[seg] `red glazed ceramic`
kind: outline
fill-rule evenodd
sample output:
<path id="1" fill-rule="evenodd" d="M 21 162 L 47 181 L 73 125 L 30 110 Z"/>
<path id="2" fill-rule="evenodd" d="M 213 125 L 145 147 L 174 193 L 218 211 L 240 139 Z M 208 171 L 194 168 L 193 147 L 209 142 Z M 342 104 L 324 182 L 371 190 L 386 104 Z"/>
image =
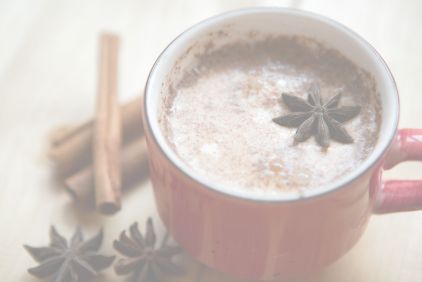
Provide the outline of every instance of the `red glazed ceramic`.
<path id="1" fill-rule="evenodd" d="M 371 214 L 407 211 L 422 209 L 422 181 L 382 181 L 382 171 L 406 160 L 422 160 L 422 130 L 414 129 L 398 130 L 399 102 L 396 85 L 388 68 L 380 56 L 366 41 L 344 26 L 322 16 L 300 11 L 278 8 L 252 8 L 227 13 L 206 20 L 185 31 L 168 46 L 157 60 L 150 74 L 146 85 L 143 108 L 144 125 L 149 152 L 150 170 L 158 211 L 164 223 L 175 240 L 191 255 L 210 267 L 242 278 L 267 280 L 282 277 L 302 276 L 320 270 L 342 256 L 356 244 L 366 227 Z M 310 189 L 304 196 L 292 195 L 268 197 L 246 197 L 240 194 L 229 193 L 217 183 L 213 183 L 196 174 L 181 161 L 168 145 L 160 129 L 158 121 L 162 93 L 161 89 L 176 61 L 205 34 L 217 34 L 223 30 L 227 36 L 220 41 L 227 41 L 236 32 L 249 30 L 270 32 L 277 34 L 301 35 L 315 38 L 330 47 L 338 50 L 359 66 L 371 73 L 376 81 L 383 108 L 383 114 L 379 140 L 373 152 L 355 171 L 325 187 Z M 217 37 L 213 44 L 220 44 Z"/>

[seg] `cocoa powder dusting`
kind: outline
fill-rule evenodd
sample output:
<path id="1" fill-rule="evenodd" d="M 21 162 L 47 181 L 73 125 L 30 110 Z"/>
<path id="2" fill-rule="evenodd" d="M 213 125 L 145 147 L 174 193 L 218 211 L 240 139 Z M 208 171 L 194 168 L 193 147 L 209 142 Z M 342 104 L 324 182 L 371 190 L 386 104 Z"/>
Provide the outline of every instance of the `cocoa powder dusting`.
<path id="1" fill-rule="evenodd" d="M 217 48 L 210 42 L 206 43 L 199 53 L 186 55 L 195 59 L 171 75 L 162 90 L 165 97 L 160 120 L 162 130 L 170 145 L 181 159 L 193 170 L 213 181 L 224 185 L 228 191 L 235 190 L 244 193 L 280 193 L 305 190 L 327 184 L 355 169 L 372 151 L 377 141 L 381 119 L 381 108 L 375 82 L 371 75 L 358 67 L 337 51 L 326 47 L 312 39 L 302 37 L 272 36 L 253 41 L 241 40 Z M 362 106 L 360 115 L 344 125 L 356 141 L 352 144 L 333 143 L 325 152 L 311 140 L 294 146 L 292 138 L 295 129 L 279 127 L 271 121 L 273 117 L 286 114 L 290 111 L 279 101 L 283 92 L 306 99 L 307 90 L 312 83 L 318 83 L 321 88 L 322 97 L 325 101 L 341 88 L 342 94 L 342 103 Z M 172 81 L 172 75 L 179 75 L 179 79 Z"/>

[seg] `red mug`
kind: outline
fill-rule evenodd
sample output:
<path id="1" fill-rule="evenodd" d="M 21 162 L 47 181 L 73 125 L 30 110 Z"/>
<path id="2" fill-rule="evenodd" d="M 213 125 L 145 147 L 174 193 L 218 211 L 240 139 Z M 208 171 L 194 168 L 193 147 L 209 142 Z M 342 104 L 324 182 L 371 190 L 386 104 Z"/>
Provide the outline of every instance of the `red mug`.
<path id="1" fill-rule="evenodd" d="M 166 227 L 177 242 L 190 254 L 211 268 L 243 278 L 268 280 L 283 277 L 294 277 L 306 275 L 320 270 L 342 256 L 356 244 L 366 227 L 369 217 L 373 214 L 408 211 L 422 209 L 422 181 L 382 180 L 382 171 L 406 160 L 422 160 L 422 129 L 397 129 L 399 116 L 399 100 L 395 82 L 387 66 L 375 49 L 359 36 L 344 26 L 325 17 L 302 11 L 279 8 L 252 8 L 226 13 L 206 20 L 192 27 L 177 37 L 160 55 L 150 73 L 145 89 L 143 104 L 143 119 L 149 153 L 151 179 L 154 187 L 155 198 L 159 213 Z M 379 139 L 372 153 L 355 171 L 325 187 L 312 189 L 303 196 L 293 195 L 266 197 L 252 197 L 234 193 L 196 174 L 180 160 L 167 143 L 159 126 L 159 111 L 163 98 L 163 86 L 167 85 L 174 66 L 182 60 L 189 60 L 186 55 L 187 49 L 200 45 L 204 38 L 222 34 L 226 36 L 213 38 L 214 44 L 223 44 L 250 30 L 274 34 L 300 35 L 314 38 L 330 47 L 338 50 L 356 64 L 372 74 L 376 82 L 383 109 Z"/>

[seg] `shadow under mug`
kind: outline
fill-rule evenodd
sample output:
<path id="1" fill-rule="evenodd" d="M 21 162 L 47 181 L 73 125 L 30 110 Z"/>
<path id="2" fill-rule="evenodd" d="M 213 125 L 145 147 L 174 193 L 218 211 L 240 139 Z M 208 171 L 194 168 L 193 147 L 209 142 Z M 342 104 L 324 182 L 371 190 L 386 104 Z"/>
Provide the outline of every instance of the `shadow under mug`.
<path id="1" fill-rule="evenodd" d="M 149 152 L 150 170 L 158 211 L 166 227 L 177 242 L 194 257 L 210 267 L 242 278 L 267 280 L 282 277 L 293 277 L 306 275 L 320 270 L 343 255 L 355 245 L 365 229 L 370 215 L 377 213 L 399 212 L 422 209 L 422 181 L 381 181 L 382 171 L 406 160 L 422 160 L 422 129 L 398 129 L 399 104 L 397 90 L 393 77 L 379 54 L 362 38 L 344 26 L 325 17 L 302 11 L 269 7 L 245 9 L 222 14 L 199 23 L 178 36 L 161 54 L 150 73 L 145 89 L 143 108 L 144 125 Z M 293 196 L 277 198 L 253 198 L 226 192 L 223 188 L 195 174 L 181 161 L 168 145 L 159 127 L 158 118 L 163 93 L 162 88 L 174 66 L 183 54 L 205 35 L 221 34 L 223 29 L 225 36 L 214 40 L 214 44 L 229 40 L 237 34 L 253 31 L 276 34 L 299 35 L 314 38 L 328 46 L 338 50 L 357 65 L 371 73 L 375 80 L 383 108 L 379 139 L 373 153 L 352 173 L 326 187 L 316 188 L 303 197 Z"/>

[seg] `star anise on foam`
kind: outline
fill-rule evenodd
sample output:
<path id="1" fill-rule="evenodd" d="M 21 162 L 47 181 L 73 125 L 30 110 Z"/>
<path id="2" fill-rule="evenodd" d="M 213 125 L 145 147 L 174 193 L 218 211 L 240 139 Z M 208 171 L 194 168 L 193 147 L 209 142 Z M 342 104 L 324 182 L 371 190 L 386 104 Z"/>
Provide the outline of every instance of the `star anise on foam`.
<path id="1" fill-rule="evenodd" d="M 36 261 L 40 263 L 39 266 L 28 269 L 29 273 L 39 278 L 49 278 L 57 282 L 76 282 L 87 281 L 97 276 L 98 272 L 110 266 L 114 260 L 114 256 L 104 256 L 97 253 L 102 243 L 103 235 L 102 229 L 96 236 L 88 240 L 84 241 L 83 234 L 78 226 L 69 243 L 52 225 L 50 232 L 50 245 L 46 247 L 32 247 L 24 244 L 24 247 Z"/>
<path id="2" fill-rule="evenodd" d="M 156 246 L 157 241 L 152 220 L 150 217 L 147 222 L 145 236 L 139 231 L 137 222 L 130 226 L 129 231 L 130 236 L 127 235 L 125 231 L 121 232 L 119 239 L 114 241 L 114 248 L 127 258 L 119 259 L 115 265 L 115 272 L 120 275 L 132 274 L 132 281 L 141 282 L 154 282 L 163 281 L 163 275 L 168 276 L 178 276 L 184 274 L 185 270 L 173 261 L 173 257 L 181 253 L 181 248 L 177 246 L 172 246 L 167 244 L 168 236 L 168 232 L 159 247 Z"/>
<path id="3" fill-rule="evenodd" d="M 333 96 L 324 104 L 321 98 L 319 85 L 313 84 L 309 90 L 307 100 L 302 99 L 298 97 L 284 93 L 282 95 L 282 100 L 292 112 L 292 113 L 272 119 L 279 125 L 287 127 L 298 127 L 294 137 L 295 142 L 301 142 L 305 141 L 314 135 L 317 142 L 321 147 L 328 147 L 331 139 L 345 144 L 355 142 L 352 138 L 341 124 L 352 119 L 358 115 L 361 109 L 361 106 L 344 106 L 338 107 L 341 97 L 340 92 Z"/>

